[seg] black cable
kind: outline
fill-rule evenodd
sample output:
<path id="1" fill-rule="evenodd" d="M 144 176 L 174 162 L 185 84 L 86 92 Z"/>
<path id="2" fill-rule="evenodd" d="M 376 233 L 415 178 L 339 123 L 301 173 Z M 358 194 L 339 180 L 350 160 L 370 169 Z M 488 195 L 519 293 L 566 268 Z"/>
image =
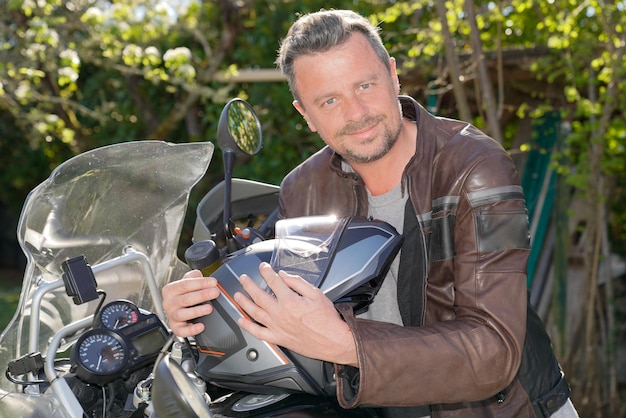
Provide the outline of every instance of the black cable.
<path id="1" fill-rule="evenodd" d="M 31 381 L 19 380 L 14 377 L 10 374 L 9 370 L 6 370 L 5 373 L 6 378 L 13 383 L 19 385 L 25 386 L 41 384 L 46 384 L 49 382 L 46 380 L 35 380 Z"/>
<path id="2" fill-rule="evenodd" d="M 183 339 L 190 353 L 190 356 L 192 360 L 193 364 L 193 368 L 194 370 L 197 369 L 197 362 L 196 357 L 194 353 L 194 349 L 191 344 L 188 338 L 185 338 Z"/>
<path id="3" fill-rule="evenodd" d="M 100 295 L 102 295 L 102 297 L 98 305 L 95 310 L 93 319 L 94 321 L 92 327 L 95 326 L 95 322 L 97 315 L 100 311 L 103 305 L 107 295 L 106 292 L 100 289 L 98 289 L 97 292 Z"/>

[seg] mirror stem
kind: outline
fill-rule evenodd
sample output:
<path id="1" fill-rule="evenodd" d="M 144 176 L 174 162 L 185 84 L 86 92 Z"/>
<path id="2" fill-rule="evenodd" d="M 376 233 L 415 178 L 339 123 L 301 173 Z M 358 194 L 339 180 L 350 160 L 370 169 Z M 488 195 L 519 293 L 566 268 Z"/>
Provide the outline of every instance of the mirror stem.
<path id="1" fill-rule="evenodd" d="M 226 239 L 228 253 L 234 252 L 239 248 L 230 227 L 230 220 L 232 208 L 232 171 L 235 158 L 235 152 L 231 149 L 228 148 L 223 150 L 223 162 L 225 174 L 224 201 L 224 206 L 223 219 L 225 239 Z"/>

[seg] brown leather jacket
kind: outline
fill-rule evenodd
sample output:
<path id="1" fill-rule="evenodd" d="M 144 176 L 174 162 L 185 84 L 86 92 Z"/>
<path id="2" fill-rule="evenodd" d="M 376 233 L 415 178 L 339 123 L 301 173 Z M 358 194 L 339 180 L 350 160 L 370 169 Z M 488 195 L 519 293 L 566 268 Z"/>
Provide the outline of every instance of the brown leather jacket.
<path id="1" fill-rule="evenodd" d="M 364 405 L 393 406 L 431 405 L 433 417 L 525 417 L 548 416 L 567 399 L 569 392 L 542 324 L 532 309 L 527 309 L 526 267 L 529 250 L 529 236 L 527 212 L 515 165 L 499 144 L 468 123 L 433 116 L 409 97 L 400 97 L 404 118 L 416 121 L 418 128 L 415 155 L 405 168 L 402 188 L 409 193 L 404 229 L 405 241 L 402 248 L 398 286 L 398 300 L 405 327 L 355 318 L 348 306 L 340 305 L 338 309 L 355 336 L 359 368 L 336 365 L 337 395 L 341 406 L 351 408 Z M 368 215 L 367 194 L 361 179 L 355 174 L 342 171 L 340 157 L 326 146 L 286 176 L 281 185 L 280 217 L 334 214 L 339 216 Z"/>

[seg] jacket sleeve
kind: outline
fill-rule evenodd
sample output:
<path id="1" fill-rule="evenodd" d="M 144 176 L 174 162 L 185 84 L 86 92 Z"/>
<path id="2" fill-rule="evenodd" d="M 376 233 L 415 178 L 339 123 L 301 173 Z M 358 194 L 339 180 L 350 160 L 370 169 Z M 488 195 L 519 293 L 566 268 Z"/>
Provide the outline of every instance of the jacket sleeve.
<path id="1" fill-rule="evenodd" d="M 399 406 L 480 401 L 495 395 L 512 382 L 519 368 L 525 335 L 527 298 L 526 279 L 526 265 L 529 249 L 528 217 L 521 188 L 517 183 L 517 174 L 513 163 L 504 151 L 493 149 L 472 159 L 454 162 L 453 156 L 445 163 L 467 168 L 463 173 L 449 167 L 446 171 L 451 180 L 439 179 L 432 182 L 449 186 L 454 179 L 459 186 L 447 188 L 454 194 L 445 196 L 433 185 L 433 196 L 441 196 L 448 202 L 455 202 L 440 211 L 433 209 L 431 225 L 423 228 L 429 247 L 429 269 L 426 290 L 424 325 L 418 327 L 402 326 L 354 318 L 348 306 L 339 307 L 340 312 L 353 331 L 357 348 L 358 368 L 336 365 L 337 393 L 340 404 L 347 409 L 361 405 Z M 429 241 L 444 239 L 447 233 L 437 230 L 438 225 L 451 226 L 448 238 L 453 244 L 453 252 L 433 252 L 434 247 L 442 244 Z"/>
<path id="2" fill-rule="evenodd" d="M 341 172 L 339 167 L 333 167 L 333 159 L 335 166 L 339 163 L 332 150 L 326 146 L 288 173 L 281 183 L 279 197 L 279 217 L 283 219 L 303 216 L 324 215 L 347 216 L 359 215 L 364 209 L 362 202 L 367 196 L 361 180 L 357 176 Z"/>

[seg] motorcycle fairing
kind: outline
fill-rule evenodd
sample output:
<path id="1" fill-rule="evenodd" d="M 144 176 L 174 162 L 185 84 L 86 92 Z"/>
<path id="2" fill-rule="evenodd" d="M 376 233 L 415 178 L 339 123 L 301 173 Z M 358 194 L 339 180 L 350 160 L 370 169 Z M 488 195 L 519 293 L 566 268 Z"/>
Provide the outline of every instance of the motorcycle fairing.
<path id="1" fill-rule="evenodd" d="M 402 237 L 386 222 L 356 218 L 304 217 L 277 221 L 275 239 L 253 244 L 235 253 L 214 273 L 221 287 L 221 295 L 211 303 L 214 309 L 212 313 L 198 320 L 205 325 L 205 331 L 195 337 L 201 355 L 196 372 L 205 380 L 219 386 L 256 393 L 277 393 L 302 392 L 317 395 L 332 395 L 335 389 L 332 368 L 324 362 L 307 358 L 256 338 L 240 329 L 236 321 L 247 314 L 236 304 L 232 296 L 237 292 L 245 292 L 239 282 L 239 276 L 245 272 L 261 287 L 271 293 L 259 272 L 258 267 L 261 262 L 270 262 L 274 269 L 300 275 L 311 284 L 320 288 L 334 303 L 350 303 L 357 312 L 366 309 L 380 287 L 390 265 L 400 248 Z"/>

